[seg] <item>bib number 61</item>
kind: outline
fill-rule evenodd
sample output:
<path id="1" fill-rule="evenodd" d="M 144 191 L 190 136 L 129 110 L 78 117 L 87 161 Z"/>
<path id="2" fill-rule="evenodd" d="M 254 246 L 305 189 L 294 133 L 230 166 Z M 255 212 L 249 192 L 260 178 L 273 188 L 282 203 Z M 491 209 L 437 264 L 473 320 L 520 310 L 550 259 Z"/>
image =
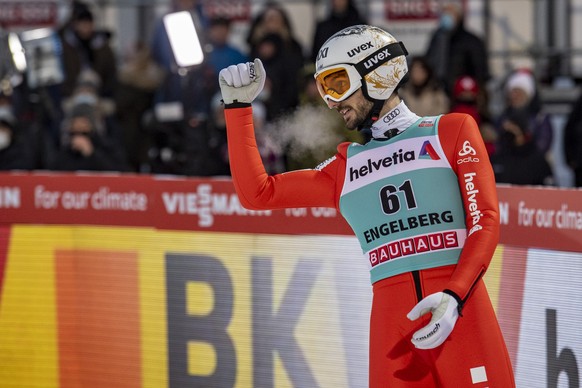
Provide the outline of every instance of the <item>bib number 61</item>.
<path id="1" fill-rule="evenodd" d="M 413 209 L 417 207 L 416 201 L 412 187 L 412 184 L 410 180 L 405 180 L 400 186 L 390 185 L 385 186 L 380 189 L 380 198 L 382 209 L 385 214 L 396 214 L 401 208 L 401 197 L 397 193 L 404 193 L 404 198 L 407 209 Z"/>

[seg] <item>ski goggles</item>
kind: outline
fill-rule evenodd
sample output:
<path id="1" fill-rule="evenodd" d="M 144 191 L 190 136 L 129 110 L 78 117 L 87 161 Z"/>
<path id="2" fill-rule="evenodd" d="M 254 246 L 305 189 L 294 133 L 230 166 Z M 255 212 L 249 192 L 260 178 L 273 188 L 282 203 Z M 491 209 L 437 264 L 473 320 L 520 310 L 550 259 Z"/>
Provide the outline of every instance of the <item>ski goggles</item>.
<path id="1" fill-rule="evenodd" d="M 318 90 L 322 98 L 327 102 L 330 100 L 337 102 L 343 101 L 353 94 L 358 89 L 362 86 L 361 81 L 361 76 L 353 65 L 343 64 L 339 64 L 323 69 L 314 75 Z"/>

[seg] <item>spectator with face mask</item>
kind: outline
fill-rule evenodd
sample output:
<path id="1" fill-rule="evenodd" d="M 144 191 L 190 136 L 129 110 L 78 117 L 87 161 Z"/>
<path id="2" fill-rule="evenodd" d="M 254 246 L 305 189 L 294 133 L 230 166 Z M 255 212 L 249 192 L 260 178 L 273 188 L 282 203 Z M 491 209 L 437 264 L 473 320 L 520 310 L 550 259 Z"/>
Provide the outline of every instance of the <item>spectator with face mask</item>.
<path id="1" fill-rule="evenodd" d="M 467 29 L 464 22 L 464 4 L 459 0 L 454 1 L 447 1 L 442 5 L 438 29 L 433 32 L 425 55 L 434 71 L 437 78 L 442 82 L 449 97 L 452 98 L 454 83 L 461 76 L 471 76 L 476 80 L 481 94 L 479 110 L 481 114 L 488 114 L 487 107 L 488 102 L 486 84 L 491 77 L 488 62 L 488 54 L 483 39 Z"/>
<path id="2" fill-rule="evenodd" d="M 82 103 L 73 107 L 63 123 L 61 145 L 54 158 L 51 162 L 49 168 L 53 170 L 64 171 L 127 171 L 127 166 L 120 150 L 120 146 L 105 134 L 99 131 L 98 116 L 95 106 L 86 103 Z"/>
<path id="3" fill-rule="evenodd" d="M 8 106 L 0 106 L 0 170 L 4 171 L 11 170 L 31 170 L 35 168 L 35 161 L 32 142 L 26 138 L 17 124 L 16 119 Z"/>

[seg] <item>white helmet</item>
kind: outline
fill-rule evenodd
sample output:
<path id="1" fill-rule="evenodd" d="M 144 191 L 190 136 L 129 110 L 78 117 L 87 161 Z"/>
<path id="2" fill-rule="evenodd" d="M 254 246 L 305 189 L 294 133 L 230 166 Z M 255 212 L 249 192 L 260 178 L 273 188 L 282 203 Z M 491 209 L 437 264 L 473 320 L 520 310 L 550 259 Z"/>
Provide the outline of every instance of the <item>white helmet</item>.
<path id="1" fill-rule="evenodd" d="M 392 35 L 377 27 L 366 25 L 355 25 L 344 29 L 336 33 L 325 42 L 319 51 L 316 60 L 316 69 L 315 78 L 320 94 L 327 103 L 329 100 L 337 102 L 343 101 L 361 87 L 365 97 L 373 101 L 382 101 L 387 100 L 405 78 L 408 71 L 407 61 L 405 57 L 408 53 L 402 42 L 398 42 Z"/>

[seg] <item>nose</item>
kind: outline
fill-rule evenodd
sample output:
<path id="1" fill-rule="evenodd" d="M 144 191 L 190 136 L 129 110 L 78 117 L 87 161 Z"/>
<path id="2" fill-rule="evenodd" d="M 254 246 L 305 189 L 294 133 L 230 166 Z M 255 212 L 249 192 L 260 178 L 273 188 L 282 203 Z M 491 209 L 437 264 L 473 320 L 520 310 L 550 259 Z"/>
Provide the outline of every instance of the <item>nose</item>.
<path id="1" fill-rule="evenodd" d="M 326 99 L 326 103 L 329 108 L 329 109 L 333 109 L 339 105 L 339 103 L 334 101 L 330 99 Z"/>

